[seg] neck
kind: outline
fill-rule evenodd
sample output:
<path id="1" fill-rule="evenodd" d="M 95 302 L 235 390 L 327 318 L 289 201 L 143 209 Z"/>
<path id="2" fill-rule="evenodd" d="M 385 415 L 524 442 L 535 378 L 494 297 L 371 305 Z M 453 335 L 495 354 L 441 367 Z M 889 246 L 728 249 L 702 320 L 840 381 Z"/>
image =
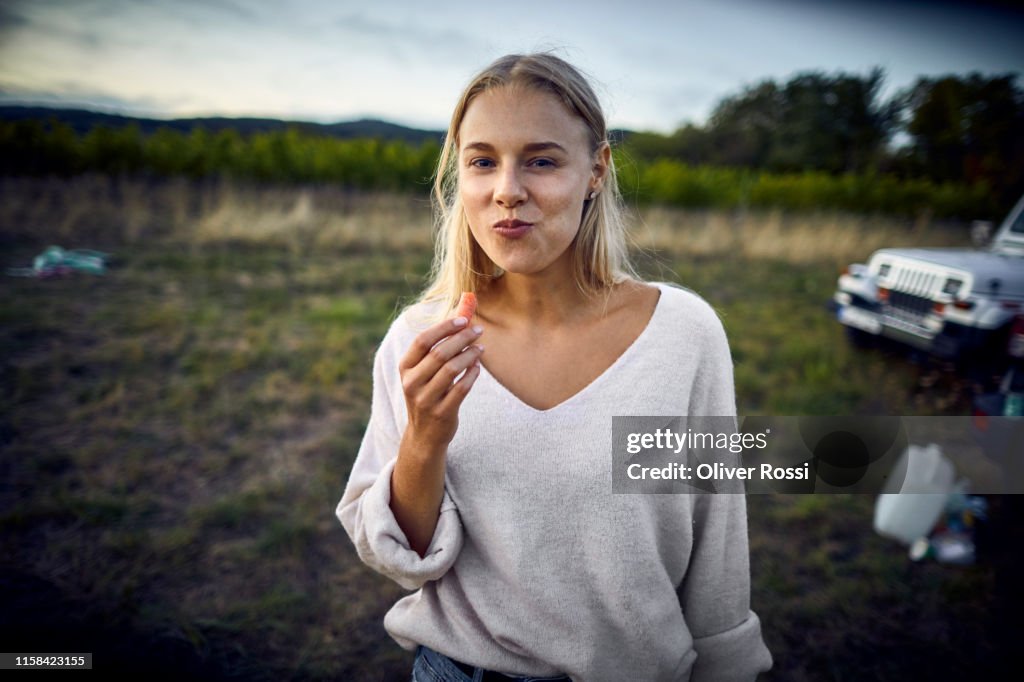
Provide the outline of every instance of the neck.
<path id="1" fill-rule="evenodd" d="M 590 300 L 577 286 L 571 272 L 571 267 L 548 268 L 542 273 L 524 274 L 506 273 L 491 283 L 486 292 L 488 316 L 520 327 L 551 328 L 586 319 Z"/>

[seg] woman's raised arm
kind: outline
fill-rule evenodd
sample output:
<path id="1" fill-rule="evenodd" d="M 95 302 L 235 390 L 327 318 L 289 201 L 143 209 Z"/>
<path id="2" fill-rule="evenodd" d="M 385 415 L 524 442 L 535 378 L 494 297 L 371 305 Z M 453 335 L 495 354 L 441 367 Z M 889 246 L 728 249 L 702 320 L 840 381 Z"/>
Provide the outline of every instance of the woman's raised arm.
<path id="1" fill-rule="evenodd" d="M 440 578 L 454 562 L 462 546 L 462 529 L 454 503 L 444 490 L 444 469 L 447 446 L 457 429 L 457 410 L 480 370 L 473 367 L 481 351 L 469 343 L 480 335 L 462 321 L 447 320 L 419 335 L 403 355 L 399 320 L 386 337 L 375 355 L 373 374 L 373 398 L 369 422 L 336 513 L 362 559 L 368 565 L 407 588 L 416 589 L 428 581 Z M 470 367 L 457 382 L 452 383 L 460 368 Z"/>
<path id="2" fill-rule="evenodd" d="M 479 359 L 484 347 L 473 344 L 483 330 L 479 327 L 466 327 L 468 320 L 465 316 L 435 324 L 418 335 L 399 365 L 408 416 L 408 424 L 402 438 L 391 484 L 391 509 L 409 540 L 410 546 L 422 556 L 427 550 L 434 533 L 442 502 L 447 447 L 455 435 L 458 425 L 458 410 L 479 374 Z"/>

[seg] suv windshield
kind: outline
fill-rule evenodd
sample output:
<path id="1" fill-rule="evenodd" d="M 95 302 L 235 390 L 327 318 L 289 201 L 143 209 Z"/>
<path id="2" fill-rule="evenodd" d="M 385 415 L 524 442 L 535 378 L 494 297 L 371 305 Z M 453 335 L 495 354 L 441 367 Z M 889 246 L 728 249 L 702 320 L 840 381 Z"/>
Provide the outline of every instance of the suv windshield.
<path id="1" fill-rule="evenodd" d="M 1016 234 L 1024 234 L 1024 211 L 1021 211 L 1017 216 L 1015 220 L 1011 226 L 1009 232 Z"/>

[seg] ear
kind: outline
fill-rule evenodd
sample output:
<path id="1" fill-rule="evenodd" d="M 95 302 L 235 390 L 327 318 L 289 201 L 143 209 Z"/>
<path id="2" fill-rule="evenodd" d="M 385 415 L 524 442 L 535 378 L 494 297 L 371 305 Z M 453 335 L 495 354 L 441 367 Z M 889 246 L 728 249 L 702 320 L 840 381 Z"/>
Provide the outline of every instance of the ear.
<path id="1" fill-rule="evenodd" d="M 600 144 L 594 155 L 594 162 L 592 168 L 592 176 L 589 185 L 589 190 L 594 191 L 600 191 L 606 178 L 611 158 L 611 151 L 609 143 L 606 141 Z"/>

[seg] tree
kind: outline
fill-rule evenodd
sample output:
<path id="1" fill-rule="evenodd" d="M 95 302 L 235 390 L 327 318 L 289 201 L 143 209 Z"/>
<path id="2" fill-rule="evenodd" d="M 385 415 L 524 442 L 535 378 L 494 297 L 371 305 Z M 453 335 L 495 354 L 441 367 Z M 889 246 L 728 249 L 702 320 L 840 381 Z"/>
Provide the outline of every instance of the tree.
<path id="1" fill-rule="evenodd" d="M 818 73 L 801 74 L 789 81 L 783 91 L 785 111 L 776 134 L 768 168 L 788 171 L 812 169 L 836 173 L 862 172 L 875 167 L 893 131 L 897 118 L 897 107 L 892 103 L 880 103 L 879 93 L 884 80 L 883 70 L 876 68 L 865 78 L 841 73 L 831 77 Z"/>
<path id="2" fill-rule="evenodd" d="M 711 114 L 706 128 L 710 141 L 710 163 L 738 167 L 764 167 L 772 151 L 775 135 L 781 124 L 786 108 L 782 92 L 773 80 L 768 80 L 745 90 L 739 95 L 723 99 Z"/>
<path id="3" fill-rule="evenodd" d="M 900 94 L 900 101 L 905 111 L 906 129 L 913 143 L 905 153 L 913 170 L 934 180 L 989 184 L 1002 204 L 1010 202 L 1024 190 L 1024 94 L 1017 85 L 1015 74 L 988 77 L 973 73 L 965 77 L 920 78 L 912 87 Z"/>
<path id="4" fill-rule="evenodd" d="M 708 133 L 714 141 L 711 162 L 734 166 L 749 166 L 787 172 L 818 170 L 834 173 L 861 172 L 875 168 L 894 129 L 897 119 L 897 105 L 881 102 L 879 96 L 884 77 L 883 71 L 877 68 L 864 77 L 842 73 L 831 76 L 820 72 L 799 73 L 781 87 L 770 79 L 720 103 L 709 120 Z"/>

